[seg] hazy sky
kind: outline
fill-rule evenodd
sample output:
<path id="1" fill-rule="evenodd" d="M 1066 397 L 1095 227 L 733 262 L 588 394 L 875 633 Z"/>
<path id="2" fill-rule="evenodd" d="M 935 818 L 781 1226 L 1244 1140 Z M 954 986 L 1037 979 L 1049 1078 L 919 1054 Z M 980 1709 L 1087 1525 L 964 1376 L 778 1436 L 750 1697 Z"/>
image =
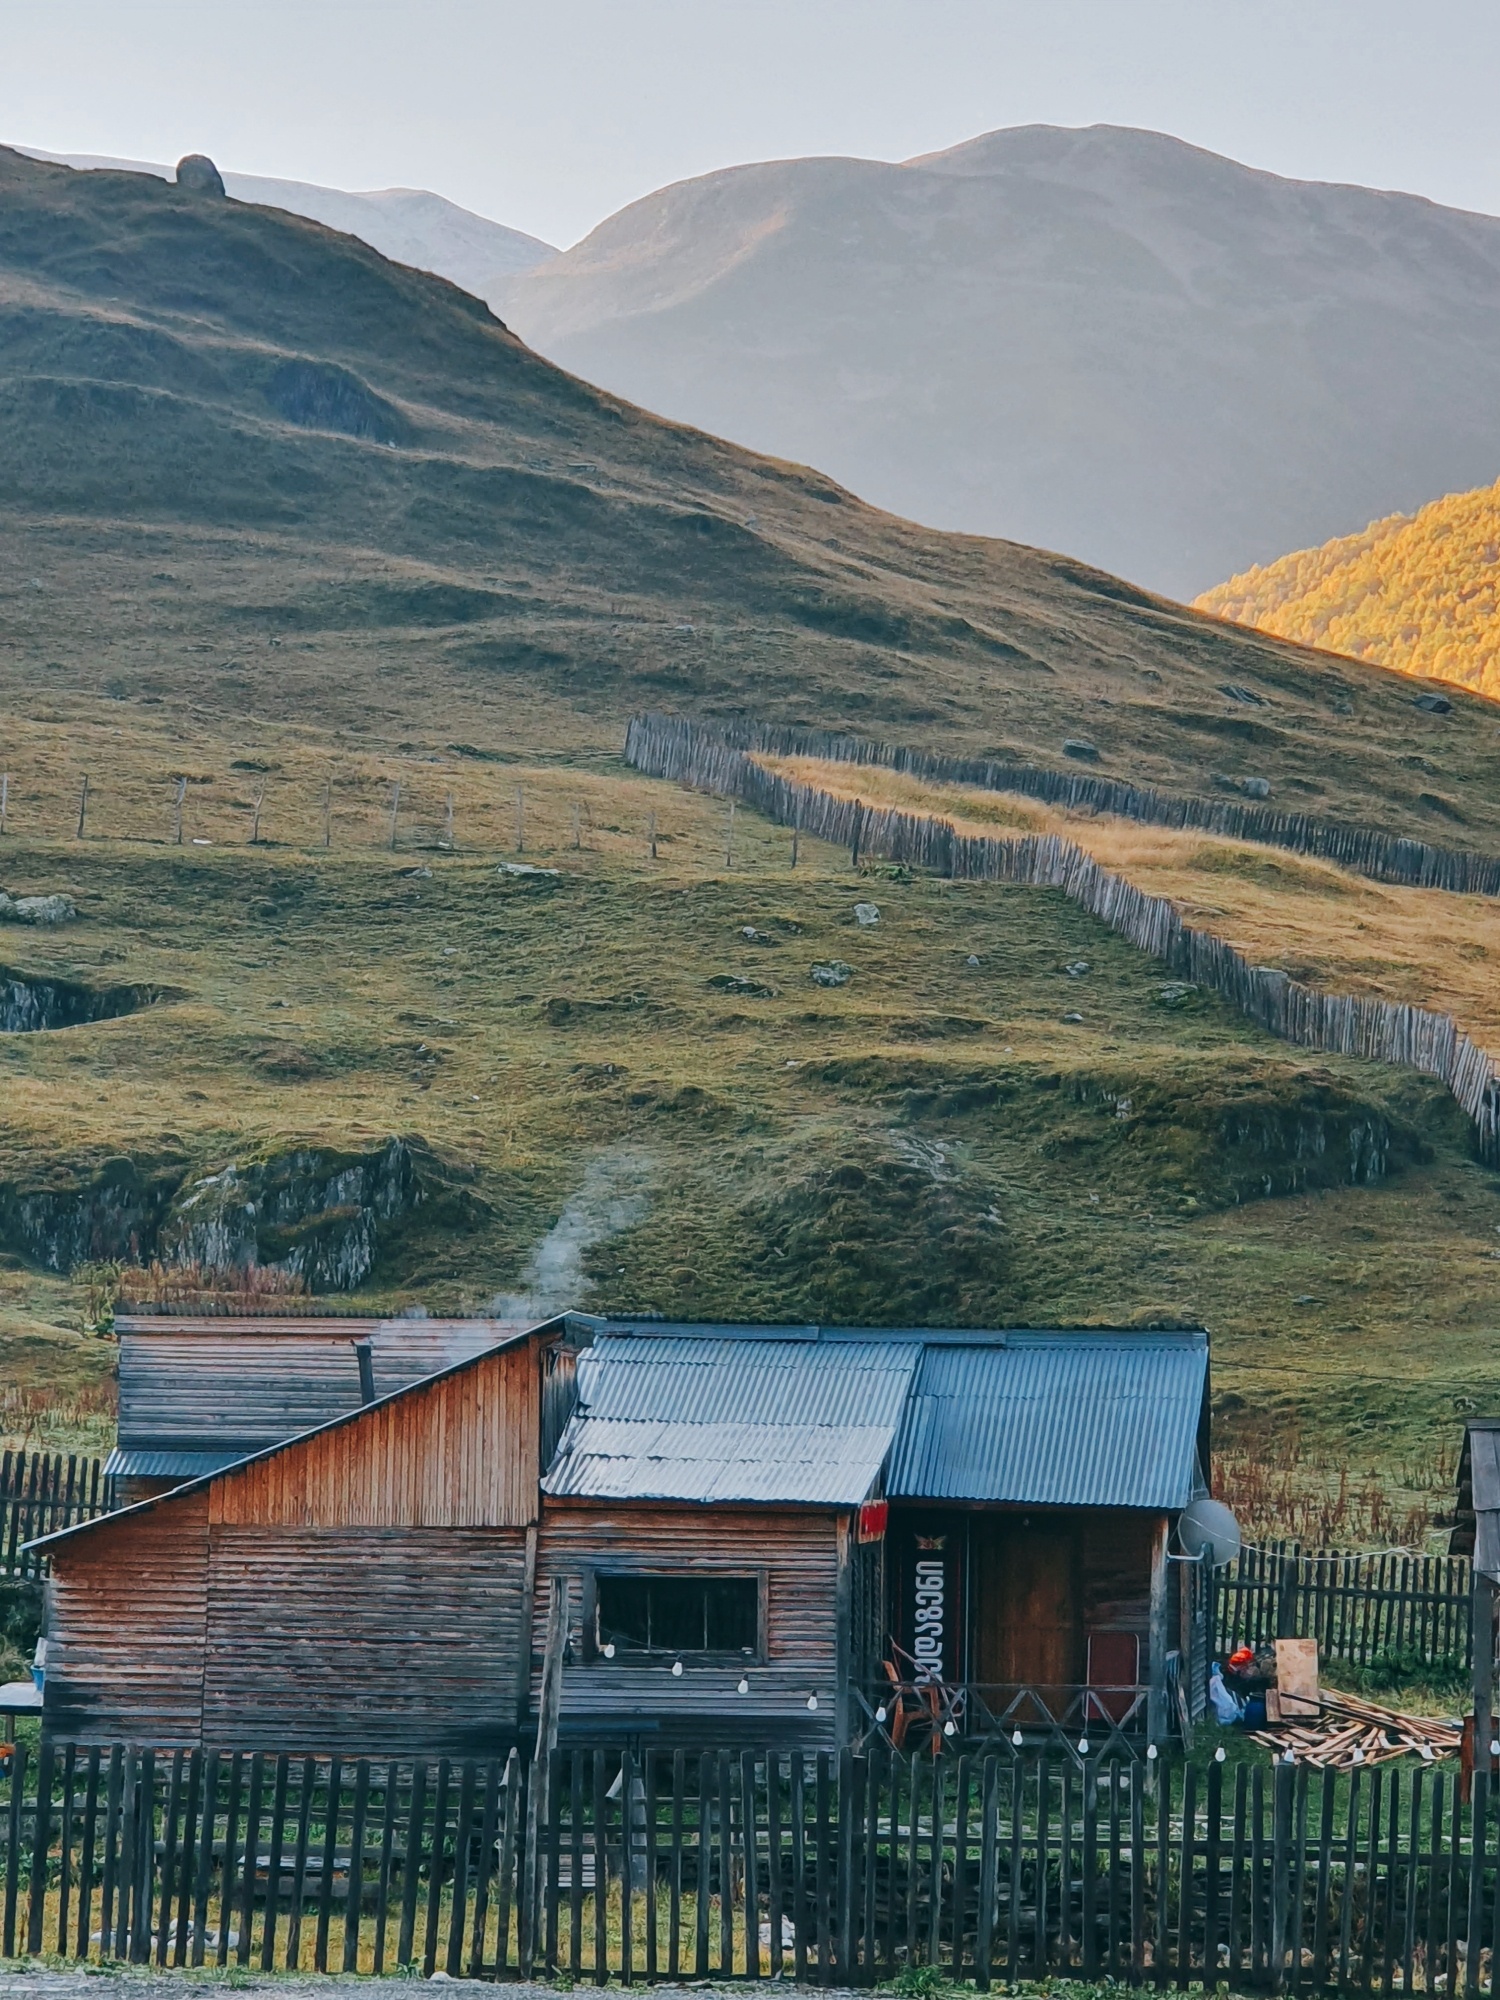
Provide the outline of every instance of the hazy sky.
<path id="1" fill-rule="evenodd" d="M 1449 203 L 1500 213 L 1500 4 L 1495 0 L 487 0 L 0 0 L 0 138 L 44 148 L 167 160 L 201 149 L 229 168 L 351 187 L 422 186 L 558 244 L 569 244 L 612 210 L 664 183 L 744 160 L 815 152 L 898 159 L 1008 124 L 1111 122 L 1153 127 L 1279 172 L 1409 189 Z"/>

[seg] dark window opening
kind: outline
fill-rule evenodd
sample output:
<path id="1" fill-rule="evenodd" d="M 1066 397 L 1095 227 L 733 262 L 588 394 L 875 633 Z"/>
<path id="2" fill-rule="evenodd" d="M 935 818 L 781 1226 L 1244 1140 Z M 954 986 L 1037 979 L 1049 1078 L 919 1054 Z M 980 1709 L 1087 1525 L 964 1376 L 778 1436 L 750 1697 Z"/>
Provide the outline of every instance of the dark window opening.
<path id="1" fill-rule="evenodd" d="M 753 1655 L 758 1651 L 759 1589 L 755 1576 L 597 1575 L 597 1607 L 597 1641 L 600 1648 L 612 1645 L 620 1651 L 677 1654 L 690 1652 Z"/>

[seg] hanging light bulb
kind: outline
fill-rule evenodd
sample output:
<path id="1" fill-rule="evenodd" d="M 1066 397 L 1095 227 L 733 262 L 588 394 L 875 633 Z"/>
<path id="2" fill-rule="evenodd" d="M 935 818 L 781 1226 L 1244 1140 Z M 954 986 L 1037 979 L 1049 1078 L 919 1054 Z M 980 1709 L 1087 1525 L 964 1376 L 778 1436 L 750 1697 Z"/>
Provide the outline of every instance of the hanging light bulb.
<path id="1" fill-rule="evenodd" d="M 1158 1746 L 1154 1743 L 1149 1743 L 1146 1749 L 1146 1757 L 1148 1761 L 1155 1762 L 1158 1756 Z"/>
<path id="2" fill-rule="evenodd" d="M 814 1693 L 809 1695 L 806 1705 L 809 1711 L 817 1711 L 819 1705 L 818 1696 Z"/>
<path id="3" fill-rule="evenodd" d="M 1491 1741 L 1489 1748 L 1491 1757 L 1493 1758 L 1500 1757 L 1500 1739 Z"/>
<path id="4" fill-rule="evenodd" d="M 1011 1739 L 1014 1746 L 1018 1748 L 1022 1747 L 1023 1743 L 1023 1737 L 1022 1732 L 1018 1726 L 1014 1731 Z"/>
<path id="5" fill-rule="evenodd" d="M 681 1678 L 684 1672 L 682 1661 L 679 1659 L 674 1661 L 671 1670 L 673 1677 Z"/>
<path id="6" fill-rule="evenodd" d="M 607 1659 L 614 1659 L 616 1652 L 616 1648 L 614 1642 L 606 1642 L 602 1648 L 603 1656 Z"/>
<path id="7" fill-rule="evenodd" d="M 737 1692 L 742 1695 L 747 1694 L 749 1690 L 749 1683 L 747 1678 L 742 1677 L 737 1684 Z"/>
<path id="8" fill-rule="evenodd" d="M 880 1724 L 885 1723 L 888 1718 L 888 1711 L 883 1704 L 877 1707 L 875 1714 L 875 1720 Z"/>
<path id="9" fill-rule="evenodd" d="M 1215 1749 L 1215 1761 L 1222 1765 L 1226 1760 L 1226 1753 L 1224 1747 L 1221 1745 Z"/>
<path id="10" fill-rule="evenodd" d="M 956 1735 L 956 1723 L 950 1718 L 944 1725 L 944 1734 L 950 1738 Z"/>
<path id="11" fill-rule="evenodd" d="M 1090 1747 L 1089 1740 L 1086 1735 L 1080 1738 L 1078 1745 L 1079 1755 L 1088 1756 Z"/>

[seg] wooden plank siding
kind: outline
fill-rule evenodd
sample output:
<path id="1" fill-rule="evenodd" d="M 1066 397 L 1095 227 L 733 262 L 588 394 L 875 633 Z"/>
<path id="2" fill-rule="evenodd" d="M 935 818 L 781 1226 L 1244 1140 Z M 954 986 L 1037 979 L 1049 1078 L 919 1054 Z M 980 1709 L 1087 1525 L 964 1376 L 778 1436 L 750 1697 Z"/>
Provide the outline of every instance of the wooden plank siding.
<path id="1" fill-rule="evenodd" d="M 521 1641 L 525 1528 L 280 1528 L 273 1539 L 250 1525 L 214 1524 L 209 1529 L 207 1623 L 202 1702 L 202 1740 L 229 1748 L 366 1755 L 416 1746 L 426 1755 L 485 1756 L 500 1754 L 516 1739 L 516 1660 Z"/>
<path id="2" fill-rule="evenodd" d="M 44 1727 L 56 1741 L 189 1743 L 379 1754 L 398 1741 L 406 1754 L 492 1754 L 514 1740 L 522 1670 L 527 1535 L 538 1511 L 541 1341 L 525 1340 L 137 1512 L 110 1516 L 55 1548 Z"/>
<path id="3" fill-rule="evenodd" d="M 840 1651 L 838 1629 L 839 1519 L 829 1510 L 617 1504 L 545 1500 L 540 1528 L 533 1624 L 532 1702 L 537 1700 L 551 1578 L 571 1579 L 571 1655 L 563 1673 L 563 1730 L 585 1736 L 645 1729 L 661 1744 L 725 1740 L 833 1747 L 836 1743 Z M 598 1572 L 764 1574 L 763 1659 L 748 1664 L 695 1664 L 688 1657 L 682 1678 L 672 1677 L 670 1660 L 607 1660 L 596 1655 L 584 1611 L 593 1601 L 591 1577 Z M 736 1692 L 742 1675 L 751 1685 L 747 1695 Z"/>
<path id="4" fill-rule="evenodd" d="M 208 1495 L 203 1490 L 134 1518 L 127 1533 L 109 1523 L 63 1547 L 67 1557 L 55 1562 L 48 1583 L 48 1650 L 44 1717 L 49 1733 L 61 1740 L 103 1743 L 124 1740 L 167 1746 L 197 1742 L 201 1726 L 207 1601 Z"/>
<path id="5" fill-rule="evenodd" d="M 222 1476 L 211 1486 L 210 1517 L 214 1523 L 273 1526 L 523 1527 L 536 1518 L 539 1434 L 538 1360 L 531 1344 L 524 1342 L 485 1357 L 466 1368 Z"/>

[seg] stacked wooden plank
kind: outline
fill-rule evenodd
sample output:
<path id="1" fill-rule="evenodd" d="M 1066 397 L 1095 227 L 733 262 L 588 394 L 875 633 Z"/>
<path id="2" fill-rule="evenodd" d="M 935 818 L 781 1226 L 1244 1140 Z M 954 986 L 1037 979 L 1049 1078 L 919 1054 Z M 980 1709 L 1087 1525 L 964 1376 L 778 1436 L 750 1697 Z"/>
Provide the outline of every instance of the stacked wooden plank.
<path id="1" fill-rule="evenodd" d="M 1458 1724 L 1434 1718 L 1411 1716 L 1352 1695 L 1324 1691 L 1321 1700 L 1321 1713 L 1315 1718 L 1291 1719 L 1252 1733 L 1252 1739 L 1283 1758 L 1290 1752 L 1296 1762 L 1339 1770 L 1387 1762 L 1415 1752 L 1431 1762 L 1458 1753 L 1462 1734 Z"/>

